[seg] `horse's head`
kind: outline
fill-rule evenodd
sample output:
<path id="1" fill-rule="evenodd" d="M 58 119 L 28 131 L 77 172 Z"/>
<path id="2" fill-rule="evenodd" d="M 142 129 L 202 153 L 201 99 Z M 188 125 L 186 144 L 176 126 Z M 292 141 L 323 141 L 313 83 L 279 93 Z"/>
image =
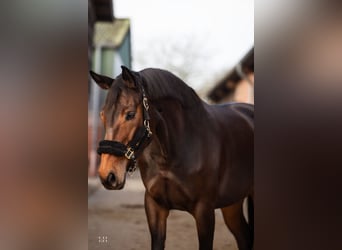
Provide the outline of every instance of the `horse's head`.
<path id="1" fill-rule="evenodd" d="M 108 90 L 108 92 L 105 104 L 100 113 L 100 117 L 105 128 L 105 135 L 104 140 L 100 142 L 100 146 L 98 152 L 101 156 L 101 163 L 98 171 L 100 179 L 106 189 L 123 189 L 126 178 L 126 172 L 130 170 L 134 167 L 136 161 L 135 157 L 137 152 L 146 139 L 150 137 L 148 106 L 144 91 L 137 73 L 130 70 L 122 66 L 122 74 L 118 76 L 115 80 L 109 77 L 90 72 L 91 76 L 100 87 Z"/>

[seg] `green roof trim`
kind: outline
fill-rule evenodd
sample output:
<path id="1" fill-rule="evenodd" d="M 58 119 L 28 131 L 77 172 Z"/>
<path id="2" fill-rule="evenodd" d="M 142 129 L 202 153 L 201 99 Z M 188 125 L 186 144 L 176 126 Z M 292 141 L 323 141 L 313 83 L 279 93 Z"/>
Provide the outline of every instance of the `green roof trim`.
<path id="1" fill-rule="evenodd" d="M 128 19 L 116 19 L 112 22 L 96 22 L 95 24 L 94 45 L 97 46 L 105 46 L 117 48 L 120 47 L 129 31 L 130 25 L 130 20 Z"/>

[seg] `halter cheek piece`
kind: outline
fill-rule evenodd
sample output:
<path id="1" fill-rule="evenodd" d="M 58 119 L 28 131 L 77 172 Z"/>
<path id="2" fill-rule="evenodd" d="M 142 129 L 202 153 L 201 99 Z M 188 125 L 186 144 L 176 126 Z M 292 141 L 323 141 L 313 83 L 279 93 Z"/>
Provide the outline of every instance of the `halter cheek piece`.
<path id="1" fill-rule="evenodd" d="M 131 174 L 136 170 L 136 164 L 137 154 L 140 153 L 141 147 L 144 143 L 149 142 L 152 134 L 149 123 L 150 117 L 148 112 L 149 108 L 148 101 L 144 89 L 142 85 L 141 86 L 143 109 L 143 127 L 139 127 L 135 133 L 131 141 L 126 145 L 122 143 L 117 141 L 105 140 L 100 141 L 97 151 L 98 155 L 105 154 L 110 154 L 119 157 L 126 157 L 130 162 L 127 172 Z"/>

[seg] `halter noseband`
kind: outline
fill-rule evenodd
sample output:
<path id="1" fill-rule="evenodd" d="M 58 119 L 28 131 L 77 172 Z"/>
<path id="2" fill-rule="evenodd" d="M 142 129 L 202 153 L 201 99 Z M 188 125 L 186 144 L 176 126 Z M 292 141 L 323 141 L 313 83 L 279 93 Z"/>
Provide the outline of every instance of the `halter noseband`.
<path id="1" fill-rule="evenodd" d="M 133 137 L 131 141 L 126 145 L 120 142 L 116 141 L 107 140 L 103 140 L 99 142 L 99 146 L 96 152 L 100 155 L 104 153 L 109 154 L 120 157 L 126 157 L 130 162 L 127 172 L 131 174 L 136 170 L 136 166 L 137 152 L 141 149 L 141 145 L 145 142 L 149 140 L 152 134 L 149 123 L 150 117 L 148 112 L 149 108 L 148 101 L 144 89 L 142 85 L 140 85 L 142 94 L 143 114 L 143 127 L 139 127 Z"/>

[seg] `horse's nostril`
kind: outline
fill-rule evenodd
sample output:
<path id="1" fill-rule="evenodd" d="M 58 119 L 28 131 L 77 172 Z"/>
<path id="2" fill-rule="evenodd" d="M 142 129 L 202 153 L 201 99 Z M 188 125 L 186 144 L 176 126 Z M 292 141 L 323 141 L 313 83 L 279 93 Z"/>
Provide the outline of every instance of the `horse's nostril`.
<path id="1" fill-rule="evenodd" d="M 113 185 L 114 184 L 116 179 L 114 174 L 113 173 L 109 173 L 107 177 L 107 183 L 111 185 Z"/>

